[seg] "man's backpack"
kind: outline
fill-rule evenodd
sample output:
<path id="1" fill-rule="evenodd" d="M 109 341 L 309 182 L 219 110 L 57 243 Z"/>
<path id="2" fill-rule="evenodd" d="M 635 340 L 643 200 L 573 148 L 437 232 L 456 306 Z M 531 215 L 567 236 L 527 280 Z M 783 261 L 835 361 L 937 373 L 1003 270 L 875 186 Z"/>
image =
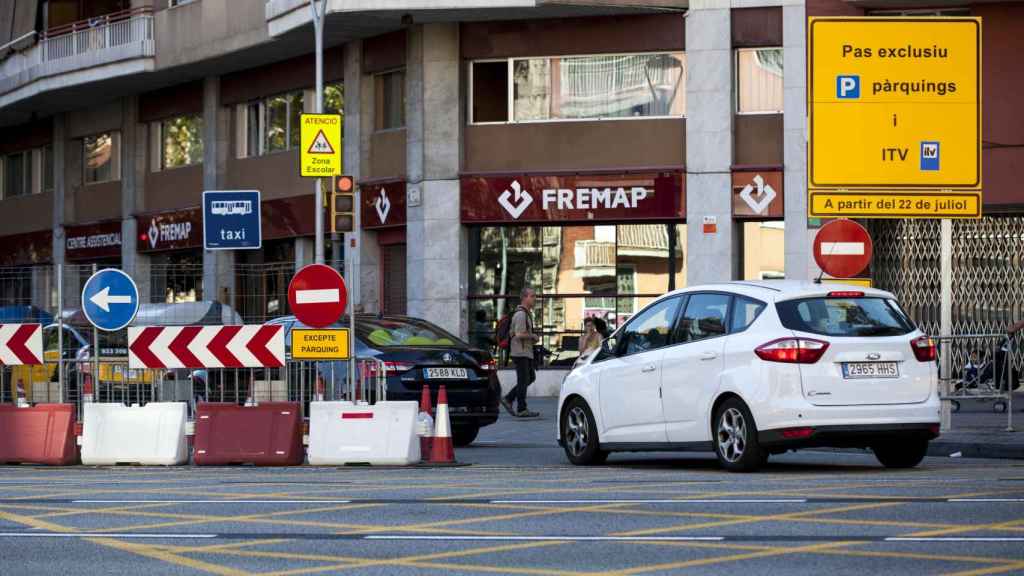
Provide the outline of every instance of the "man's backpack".
<path id="1" fill-rule="evenodd" d="M 495 336 L 495 340 L 499 349 L 508 349 L 510 345 L 510 337 L 511 315 L 505 314 L 499 321 L 496 327 Z"/>

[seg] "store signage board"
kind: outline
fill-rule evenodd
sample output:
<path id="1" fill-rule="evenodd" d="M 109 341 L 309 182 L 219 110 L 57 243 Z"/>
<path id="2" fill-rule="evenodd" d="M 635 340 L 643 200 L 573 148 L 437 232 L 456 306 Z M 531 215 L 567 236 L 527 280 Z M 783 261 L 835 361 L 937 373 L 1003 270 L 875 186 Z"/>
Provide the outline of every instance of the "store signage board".
<path id="1" fill-rule="evenodd" d="M 732 176 L 732 198 L 733 216 L 737 219 L 781 219 L 784 215 L 783 174 L 781 170 L 769 171 L 733 171 Z"/>
<path id="2" fill-rule="evenodd" d="M 304 177 L 324 177 L 341 175 L 343 171 L 342 154 L 342 116 L 334 114 L 302 114 L 300 122 L 300 174 Z"/>
<path id="3" fill-rule="evenodd" d="M 406 181 L 394 181 L 393 182 L 370 184 L 364 183 L 360 185 L 359 201 L 362 203 L 360 211 L 362 228 L 367 229 L 378 229 L 405 226 L 406 222 Z"/>
<path id="4" fill-rule="evenodd" d="M 981 19 L 964 17 L 865 17 L 861 18 L 811 17 L 809 23 L 808 52 L 808 104 L 809 120 L 808 167 L 809 213 L 810 217 L 927 218 L 981 217 L 982 160 L 981 149 Z"/>
<path id="5" fill-rule="evenodd" d="M 299 329 L 293 329 L 291 333 L 292 338 L 291 351 L 293 359 L 314 360 L 346 360 L 349 356 L 349 329 L 323 329 L 319 330 Z"/>
<path id="6" fill-rule="evenodd" d="M 121 330 L 133 321 L 138 311 L 140 302 L 138 289 L 133 279 L 123 271 L 116 269 L 104 269 L 96 272 L 86 281 L 81 294 L 81 307 L 88 321 L 98 329 L 109 332 Z"/>
<path id="7" fill-rule="evenodd" d="M 204 249 L 209 250 L 231 250 L 260 249 L 262 237 L 260 192 L 256 190 L 233 190 L 229 191 L 203 191 L 203 227 Z"/>
<path id="8" fill-rule="evenodd" d="M 289 304 L 293 313 L 301 323 L 314 328 L 323 328 L 336 323 L 344 312 L 347 301 L 347 290 L 344 280 L 337 270 L 322 264 L 312 264 L 304 267 L 297 272 L 289 284 L 288 291 Z"/>

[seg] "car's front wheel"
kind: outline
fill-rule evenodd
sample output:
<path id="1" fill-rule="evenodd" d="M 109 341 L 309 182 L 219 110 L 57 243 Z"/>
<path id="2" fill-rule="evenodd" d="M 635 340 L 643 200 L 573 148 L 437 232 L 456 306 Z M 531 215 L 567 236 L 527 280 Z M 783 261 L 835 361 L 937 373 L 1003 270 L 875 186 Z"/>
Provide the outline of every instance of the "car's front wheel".
<path id="1" fill-rule="evenodd" d="M 607 458 L 609 452 L 600 450 L 597 429 L 592 413 L 585 401 L 579 398 L 575 398 L 569 402 L 561 422 L 561 437 L 566 455 L 569 461 L 576 465 L 589 465 L 603 463 Z"/>
<path id="2" fill-rule="evenodd" d="M 887 468 L 901 469 L 912 468 L 918 465 L 927 454 L 928 440 L 921 439 L 919 440 L 910 440 L 874 445 L 872 449 L 880 463 Z"/>
<path id="3" fill-rule="evenodd" d="M 716 411 L 714 422 L 714 442 L 716 454 L 721 465 L 727 470 L 737 472 L 745 472 L 756 471 L 768 460 L 758 441 L 758 432 L 752 416 L 744 403 L 737 398 L 729 398 Z"/>
<path id="4" fill-rule="evenodd" d="M 474 424 L 461 424 L 453 427 L 452 430 L 453 442 L 456 447 L 462 447 L 470 445 L 476 438 L 479 432 L 480 428 L 478 424 L 472 423 Z"/>

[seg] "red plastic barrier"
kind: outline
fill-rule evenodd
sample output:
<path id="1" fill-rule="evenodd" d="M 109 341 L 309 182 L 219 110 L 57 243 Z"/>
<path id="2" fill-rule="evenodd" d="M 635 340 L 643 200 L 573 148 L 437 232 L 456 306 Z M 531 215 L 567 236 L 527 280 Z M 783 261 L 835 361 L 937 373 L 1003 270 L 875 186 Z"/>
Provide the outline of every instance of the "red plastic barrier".
<path id="1" fill-rule="evenodd" d="M 231 403 L 199 403 L 197 407 L 193 459 L 196 465 L 256 464 L 261 465 L 300 465 L 304 459 L 299 404 L 294 402 L 268 402 L 253 406 L 241 406 Z"/>
<path id="2" fill-rule="evenodd" d="M 0 405 L 0 463 L 30 463 L 54 465 L 71 465 L 78 461 L 78 449 L 74 432 L 76 420 L 76 413 L 72 404 L 39 404 L 35 406 L 19 408 L 11 405 Z"/>

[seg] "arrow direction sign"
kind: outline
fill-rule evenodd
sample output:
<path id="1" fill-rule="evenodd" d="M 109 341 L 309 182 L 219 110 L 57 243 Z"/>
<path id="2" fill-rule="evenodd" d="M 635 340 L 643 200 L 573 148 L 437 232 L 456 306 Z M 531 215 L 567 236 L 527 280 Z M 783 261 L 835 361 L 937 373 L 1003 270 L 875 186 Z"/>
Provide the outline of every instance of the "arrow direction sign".
<path id="1" fill-rule="evenodd" d="M 239 368 L 282 367 L 285 360 L 285 347 L 283 327 L 279 325 L 248 325 L 240 326 L 133 327 L 128 329 L 129 351 L 129 369 L 155 368 Z"/>
<path id="2" fill-rule="evenodd" d="M 41 324 L 0 324 L 0 366 L 31 365 L 43 365 L 42 337 Z"/>
<path id="3" fill-rule="evenodd" d="M 82 309 L 89 322 L 98 329 L 106 331 L 116 331 L 124 328 L 133 321 L 138 311 L 140 301 L 137 286 L 131 277 L 118 269 L 105 269 L 97 272 L 88 279 L 83 288 L 81 298 Z"/>

